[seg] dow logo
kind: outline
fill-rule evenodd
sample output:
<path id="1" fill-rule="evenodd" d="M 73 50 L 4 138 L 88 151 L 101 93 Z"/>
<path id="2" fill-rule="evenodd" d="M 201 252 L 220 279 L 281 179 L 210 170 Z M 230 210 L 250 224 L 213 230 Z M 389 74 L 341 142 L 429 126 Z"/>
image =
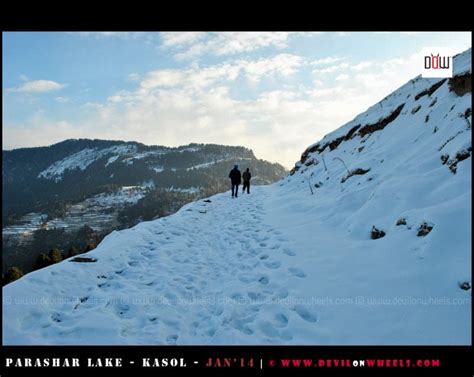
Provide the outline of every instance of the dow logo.
<path id="1" fill-rule="evenodd" d="M 424 48 L 422 52 L 422 78 L 451 78 L 453 74 L 453 58 L 451 50 L 448 48 Z"/>

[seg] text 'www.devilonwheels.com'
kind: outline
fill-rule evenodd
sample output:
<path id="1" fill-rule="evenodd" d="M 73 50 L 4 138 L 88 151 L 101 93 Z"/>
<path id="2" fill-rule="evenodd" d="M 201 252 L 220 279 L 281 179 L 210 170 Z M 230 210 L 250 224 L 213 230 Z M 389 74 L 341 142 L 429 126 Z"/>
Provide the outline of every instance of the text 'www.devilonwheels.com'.
<path id="1" fill-rule="evenodd" d="M 440 359 L 419 359 L 415 360 L 407 359 L 366 359 L 360 360 L 338 359 L 275 359 L 273 360 L 268 360 L 266 364 L 266 368 L 350 368 L 422 368 L 436 368 L 440 367 Z"/>

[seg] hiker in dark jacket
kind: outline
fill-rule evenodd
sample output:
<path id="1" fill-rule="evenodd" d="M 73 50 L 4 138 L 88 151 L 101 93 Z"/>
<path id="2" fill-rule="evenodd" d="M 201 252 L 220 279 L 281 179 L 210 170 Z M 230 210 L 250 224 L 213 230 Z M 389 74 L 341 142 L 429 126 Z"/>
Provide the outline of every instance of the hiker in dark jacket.
<path id="1" fill-rule="evenodd" d="M 234 165 L 234 168 L 230 171 L 229 176 L 230 180 L 231 178 L 232 190 L 232 197 L 234 197 L 234 188 L 235 190 L 235 197 L 238 197 L 238 187 L 241 182 L 241 173 L 238 169 L 238 165 Z"/>
<path id="2" fill-rule="evenodd" d="M 243 180 L 243 193 L 244 193 L 246 188 L 247 188 L 247 192 L 249 195 L 250 184 L 251 174 L 249 170 L 249 168 L 247 168 L 245 172 L 244 172 L 242 176 Z"/>

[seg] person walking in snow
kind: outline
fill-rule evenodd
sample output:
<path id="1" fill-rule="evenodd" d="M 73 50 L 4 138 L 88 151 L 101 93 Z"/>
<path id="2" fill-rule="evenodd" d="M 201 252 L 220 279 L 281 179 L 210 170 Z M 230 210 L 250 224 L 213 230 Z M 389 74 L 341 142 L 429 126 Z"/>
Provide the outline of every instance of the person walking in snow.
<path id="1" fill-rule="evenodd" d="M 249 195 L 250 184 L 251 174 L 249 170 L 249 168 L 247 168 L 245 172 L 244 172 L 242 176 L 243 180 L 243 193 L 244 193 L 246 188 L 247 188 L 247 192 Z"/>
<path id="2" fill-rule="evenodd" d="M 229 176 L 230 180 L 231 178 L 232 192 L 232 199 L 234 196 L 234 188 L 235 190 L 235 197 L 238 197 L 238 187 L 241 182 L 241 173 L 239 169 L 238 171 L 238 165 L 234 165 L 234 168 L 230 171 Z"/>

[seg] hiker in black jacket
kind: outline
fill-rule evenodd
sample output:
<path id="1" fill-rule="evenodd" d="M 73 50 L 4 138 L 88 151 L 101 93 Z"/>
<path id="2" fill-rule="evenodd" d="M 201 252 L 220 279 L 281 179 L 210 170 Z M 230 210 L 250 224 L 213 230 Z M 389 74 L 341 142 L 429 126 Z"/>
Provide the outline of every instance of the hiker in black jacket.
<path id="1" fill-rule="evenodd" d="M 234 165 L 234 168 L 230 171 L 229 176 L 230 180 L 231 178 L 232 190 L 232 197 L 234 197 L 234 188 L 235 190 L 235 197 L 238 197 L 238 187 L 241 182 L 241 173 L 238 169 L 238 165 Z"/>
<path id="2" fill-rule="evenodd" d="M 247 168 L 245 172 L 244 172 L 242 176 L 243 180 L 243 193 L 244 193 L 246 188 L 247 188 L 247 192 L 249 195 L 250 184 L 251 174 L 249 170 L 249 168 Z"/>

